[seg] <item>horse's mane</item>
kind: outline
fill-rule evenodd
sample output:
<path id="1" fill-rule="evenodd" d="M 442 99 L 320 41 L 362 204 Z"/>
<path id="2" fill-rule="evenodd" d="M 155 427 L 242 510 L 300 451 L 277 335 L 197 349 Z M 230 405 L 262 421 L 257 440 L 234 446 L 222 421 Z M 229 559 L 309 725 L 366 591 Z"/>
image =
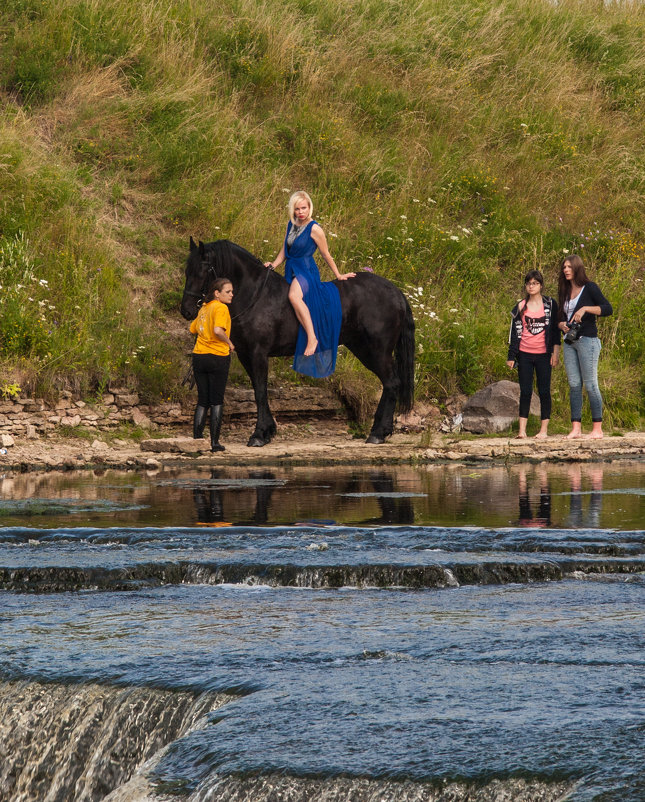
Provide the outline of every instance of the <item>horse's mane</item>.
<path id="1" fill-rule="evenodd" d="M 256 256 L 251 253 L 241 246 L 227 239 L 223 239 L 205 244 L 205 251 L 212 253 L 215 265 L 224 269 L 236 257 L 249 266 L 265 269 L 263 262 Z"/>

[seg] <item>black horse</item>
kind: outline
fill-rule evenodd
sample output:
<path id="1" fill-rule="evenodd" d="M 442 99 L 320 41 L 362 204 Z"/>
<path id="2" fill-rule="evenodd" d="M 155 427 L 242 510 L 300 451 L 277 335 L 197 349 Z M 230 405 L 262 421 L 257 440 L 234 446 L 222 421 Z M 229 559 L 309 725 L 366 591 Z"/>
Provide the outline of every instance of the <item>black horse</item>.
<path id="1" fill-rule="evenodd" d="M 185 274 L 186 278 L 180 311 L 187 320 L 194 319 L 209 282 L 216 277 L 227 277 L 232 281 L 235 293 L 230 309 L 232 320 L 231 336 L 236 352 L 252 383 L 257 407 L 256 427 L 248 442 L 248 446 L 262 446 L 268 443 L 276 432 L 276 424 L 269 408 L 267 395 L 268 361 L 269 356 L 288 356 L 294 354 L 299 324 L 288 298 L 289 285 L 282 276 L 266 268 L 261 261 L 241 247 L 227 240 L 196 244 L 191 236 Z M 377 375 L 384 386 L 367 443 L 381 444 L 392 433 L 394 412 L 397 402 L 400 412 L 410 411 L 413 401 L 414 379 L 414 322 L 409 305 L 403 293 L 385 278 L 362 271 L 350 280 L 337 281 L 342 309 L 340 344 L 345 344 L 366 367 Z"/>

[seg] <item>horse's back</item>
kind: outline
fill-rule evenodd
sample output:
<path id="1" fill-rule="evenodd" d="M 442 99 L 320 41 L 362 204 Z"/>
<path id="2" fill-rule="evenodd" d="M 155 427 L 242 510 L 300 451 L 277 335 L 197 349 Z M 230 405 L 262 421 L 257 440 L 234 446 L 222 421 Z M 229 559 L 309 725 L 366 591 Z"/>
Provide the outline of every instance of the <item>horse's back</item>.
<path id="1" fill-rule="evenodd" d="M 404 325 L 409 307 L 406 298 L 399 288 L 386 278 L 367 272 L 360 272 L 353 278 L 343 281 L 337 281 L 343 310 L 343 322 L 339 341 L 343 343 L 357 334 L 368 336 L 391 334 L 392 341 L 396 342 Z"/>

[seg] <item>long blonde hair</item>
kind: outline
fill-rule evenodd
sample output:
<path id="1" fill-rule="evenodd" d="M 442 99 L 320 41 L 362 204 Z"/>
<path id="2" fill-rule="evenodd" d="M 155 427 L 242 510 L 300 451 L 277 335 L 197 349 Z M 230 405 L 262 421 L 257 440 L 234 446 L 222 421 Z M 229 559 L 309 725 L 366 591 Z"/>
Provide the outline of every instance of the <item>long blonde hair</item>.
<path id="1" fill-rule="evenodd" d="M 288 206 L 289 212 L 289 218 L 294 225 L 296 224 L 295 213 L 295 206 L 298 200 L 304 200 L 309 204 L 310 217 L 313 217 L 313 204 L 311 198 L 307 192 L 303 190 L 300 190 L 293 193 L 290 197 Z"/>

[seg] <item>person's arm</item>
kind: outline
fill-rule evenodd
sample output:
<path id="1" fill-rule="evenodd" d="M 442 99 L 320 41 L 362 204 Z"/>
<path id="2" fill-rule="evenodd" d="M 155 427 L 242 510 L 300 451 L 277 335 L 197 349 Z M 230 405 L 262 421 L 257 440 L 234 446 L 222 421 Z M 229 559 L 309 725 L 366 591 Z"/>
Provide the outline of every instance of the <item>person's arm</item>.
<path id="1" fill-rule="evenodd" d="M 337 279 L 344 280 L 354 277 L 356 274 L 353 272 L 342 274 L 339 271 L 329 251 L 325 234 L 321 227 L 317 224 L 314 224 L 311 231 L 311 236 L 318 248 L 323 258 L 334 274 Z"/>
<path id="2" fill-rule="evenodd" d="M 561 345 L 557 344 L 559 345 L 554 345 L 550 360 L 551 367 L 556 367 L 558 363 L 560 350 Z"/>
<path id="3" fill-rule="evenodd" d="M 515 326 L 517 316 L 520 310 L 518 301 L 518 303 L 511 312 L 511 320 L 508 339 L 509 349 L 508 347 L 507 362 L 507 366 L 510 368 L 514 368 L 516 363 L 517 356 L 519 349 L 519 337 Z"/>
<path id="4" fill-rule="evenodd" d="M 265 267 L 273 270 L 280 266 L 285 260 L 285 250 L 283 245 L 277 257 L 272 261 L 264 263 Z"/>
<path id="5" fill-rule="evenodd" d="M 227 335 L 225 330 L 219 326 L 213 326 L 213 334 L 219 339 L 228 345 L 231 351 L 235 351 L 235 346 Z"/>
<path id="6" fill-rule="evenodd" d="M 550 343 L 554 351 L 557 346 L 558 350 L 558 354 L 561 343 L 562 335 L 562 328 L 558 322 L 559 312 L 558 303 L 552 297 L 551 302 L 550 340 Z M 551 362 L 552 366 L 556 366 L 558 359 L 557 355 L 553 361 L 553 356 Z"/>
<path id="7" fill-rule="evenodd" d="M 599 317 L 610 316 L 613 312 L 613 308 L 609 301 L 604 297 L 597 284 L 591 282 L 584 286 L 592 300 L 596 302 L 594 305 L 587 305 L 577 308 L 573 316 L 573 320 L 580 322 L 585 314 L 591 314 Z"/>

